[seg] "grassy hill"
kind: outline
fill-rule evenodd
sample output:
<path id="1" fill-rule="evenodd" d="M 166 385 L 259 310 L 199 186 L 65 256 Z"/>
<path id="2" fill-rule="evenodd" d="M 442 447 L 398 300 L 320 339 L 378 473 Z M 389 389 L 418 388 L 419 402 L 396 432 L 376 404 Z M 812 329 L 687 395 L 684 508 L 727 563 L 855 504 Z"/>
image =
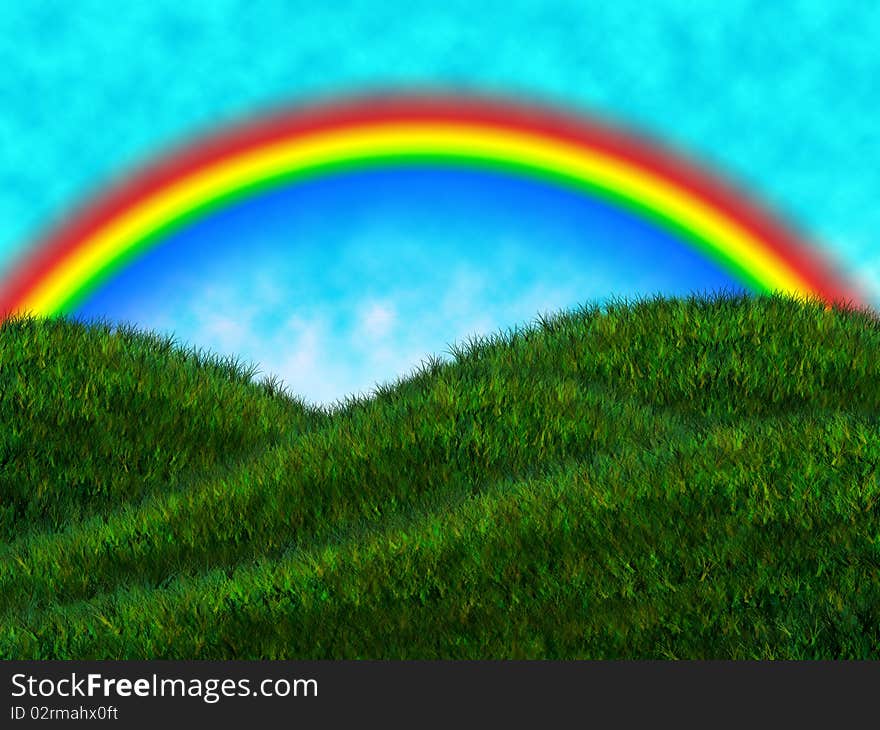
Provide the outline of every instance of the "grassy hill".
<path id="1" fill-rule="evenodd" d="M 452 349 L 453 361 L 430 358 L 411 376 L 328 410 L 312 407 L 231 360 L 205 356 L 150 333 L 68 320 L 13 319 L 0 324 L 0 658 L 290 658 L 880 658 L 880 322 L 867 313 L 775 296 L 755 298 L 725 296 L 614 302 L 606 310 L 588 306 Z"/>

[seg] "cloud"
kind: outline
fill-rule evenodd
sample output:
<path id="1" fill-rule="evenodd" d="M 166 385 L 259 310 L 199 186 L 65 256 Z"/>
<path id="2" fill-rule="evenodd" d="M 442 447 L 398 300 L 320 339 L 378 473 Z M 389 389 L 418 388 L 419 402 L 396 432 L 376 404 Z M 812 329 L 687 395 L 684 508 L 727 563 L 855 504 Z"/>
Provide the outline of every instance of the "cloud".
<path id="1" fill-rule="evenodd" d="M 217 347 L 223 350 L 234 350 L 246 342 L 248 335 L 247 327 L 240 317 L 219 314 L 209 316 L 201 321 L 198 337 L 200 341 L 212 342 Z"/>
<path id="2" fill-rule="evenodd" d="M 204 285 L 193 291 L 186 292 L 182 298 L 188 306 L 189 311 L 184 310 L 177 319 L 185 333 L 185 338 L 201 346 L 217 350 L 223 353 L 235 353 L 252 347 L 255 324 L 260 315 L 260 306 L 243 304 L 252 301 L 247 297 L 242 297 L 236 287 L 211 285 Z"/>
<path id="3" fill-rule="evenodd" d="M 855 235 L 845 238 L 828 236 L 828 240 L 834 240 L 834 245 L 822 252 L 837 268 L 844 277 L 851 280 L 866 300 L 867 304 L 880 311 L 880 260 L 876 255 L 876 246 L 871 235 L 866 233 L 862 235 Z"/>
<path id="4" fill-rule="evenodd" d="M 472 314 L 475 302 L 486 303 L 486 293 L 490 285 L 486 274 L 473 266 L 459 265 L 452 274 L 439 303 L 444 318 L 450 319 Z"/>
<path id="5" fill-rule="evenodd" d="M 388 302 L 374 302 L 363 303 L 360 309 L 358 327 L 358 334 L 367 339 L 375 340 L 385 338 L 390 334 L 397 317 L 395 307 Z"/>
<path id="6" fill-rule="evenodd" d="M 322 345 L 326 342 L 325 325 L 320 321 L 310 321 L 298 316 L 293 316 L 287 320 L 281 332 L 268 339 L 271 344 L 271 352 L 279 353 L 281 357 L 280 363 L 285 372 L 292 373 L 295 377 L 312 371 L 321 364 Z"/>

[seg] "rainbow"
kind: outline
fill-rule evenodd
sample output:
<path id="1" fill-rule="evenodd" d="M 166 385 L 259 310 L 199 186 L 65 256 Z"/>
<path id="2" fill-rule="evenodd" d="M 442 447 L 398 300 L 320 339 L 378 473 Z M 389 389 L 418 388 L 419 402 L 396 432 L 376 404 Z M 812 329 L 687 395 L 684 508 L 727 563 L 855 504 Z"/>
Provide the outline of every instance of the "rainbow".
<path id="1" fill-rule="evenodd" d="M 48 316 L 71 311 L 113 273 L 174 232 L 226 206 L 277 187 L 362 169 L 415 165 L 492 170 L 547 181 L 611 203 L 660 226 L 717 263 L 748 288 L 757 292 L 780 291 L 799 296 L 861 306 L 865 300 L 852 284 L 843 280 L 820 254 L 752 202 L 668 151 L 599 123 L 536 107 L 486 99 L 431 96 L 370 97 L 300 110 L 287 110 L 224 132 L 168 155 L 93 202 L 37 243 L 0 283 L 0 319 L 19 313 Z"/>

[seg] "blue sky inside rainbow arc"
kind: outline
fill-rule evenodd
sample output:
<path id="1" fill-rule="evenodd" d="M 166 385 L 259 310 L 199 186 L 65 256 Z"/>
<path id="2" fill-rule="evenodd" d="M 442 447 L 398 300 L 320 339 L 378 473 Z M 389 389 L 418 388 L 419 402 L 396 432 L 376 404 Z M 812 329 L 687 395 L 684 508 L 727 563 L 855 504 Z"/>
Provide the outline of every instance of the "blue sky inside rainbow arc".
<path id="1" fill-rule="evenodd" d="M 407 373 L 428 355 L 442 355 L 449 344 L 532 322 L 537 315 L 603 301 L 610 293 L 635 298 L 647 292 L 746 291 L 729 273 L 672 235 L 620 208 L 550 184 L 483 171 L 419 168 L 365 171 L 299 184 L 241 202 L 173 234 L 98 287 L 75 311 L 82 321 L 109 317 L 200 344 L 218 353 L 241 353 L 261 366 L 261 372 L 279 375 L 290 389 L 314 402 L 328 404 L 349 394 L 368 393 L 375 384 Z"/>

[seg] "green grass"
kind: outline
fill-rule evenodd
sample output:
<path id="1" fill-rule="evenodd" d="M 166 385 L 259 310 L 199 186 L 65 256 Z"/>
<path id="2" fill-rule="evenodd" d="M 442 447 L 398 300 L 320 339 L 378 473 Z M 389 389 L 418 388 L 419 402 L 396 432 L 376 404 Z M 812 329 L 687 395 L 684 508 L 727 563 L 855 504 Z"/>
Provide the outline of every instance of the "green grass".
<path id="1" fill-rule="evenodd" d="M 411 376 L 325 409 L 312 406 L 233 360 L 206 356 L 151 333 L 63 319 L 15 318 L 0 324 L 0 658 L 151 659 L 880 658 L 880 321 L 867 311 L 774 295 L 753 298 L 728 296 L 619 301 L 545 317 L 526 327 L 451 347 L 452 359 L 430 358 Z"/>

